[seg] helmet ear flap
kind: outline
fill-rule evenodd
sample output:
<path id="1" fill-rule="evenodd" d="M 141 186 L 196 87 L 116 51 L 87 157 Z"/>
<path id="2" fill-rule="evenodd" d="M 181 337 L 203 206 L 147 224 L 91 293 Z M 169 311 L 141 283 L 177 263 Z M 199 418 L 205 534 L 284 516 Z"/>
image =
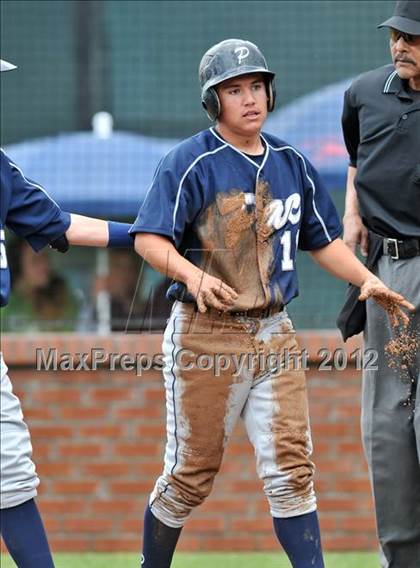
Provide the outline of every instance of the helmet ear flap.
<path id="1" fill-rule="evenodd" d="M 274 78 L 267 80 L 267 91 L 268 101 L 267 108 L 270 113 L 274 110 L 276 95 L 276 88 Z"/>
<path id="2" fill-rule="evenodd" d="M 205 91 L 202 96 L 202 104 L 209 118 L 213 121 L 217 119 L 220 113 L 220 103 L 219 98 L 216 91 L 213 87 L 211 87 Z"/>

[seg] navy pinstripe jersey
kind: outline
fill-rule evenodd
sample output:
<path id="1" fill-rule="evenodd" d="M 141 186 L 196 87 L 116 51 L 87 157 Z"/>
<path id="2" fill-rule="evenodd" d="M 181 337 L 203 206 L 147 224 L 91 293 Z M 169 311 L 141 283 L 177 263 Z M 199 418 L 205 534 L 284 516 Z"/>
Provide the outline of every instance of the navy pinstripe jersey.
<path id="1" fill-rule="evenodd" d="M 316 170 L 300 152 L 288 144 L 268 134 L 261 134 L 266 151 L 260 164 L 222 139 L 214 128 L 210 128 L 182 142 L 166 155 L 157 168 L 150 188 L 131 229 L 131 233 L 144 232 L 162 235 L 171 239 L 178 251 L 189 260 L 210 274 L 222 279 L 240 294 L 233 310 L 242 310 L 286 304 L 299 293 L 296 269 L 296 249 L 312 250 L 323 247 L 340 235 L 341 227 L 336 210 Z M 167 296 L 184 301 L 193 301 L 181 283 L 175 281 L 169 289 Z"/>
<path id="2" fill-rule="evenodd" d="M 41 186 L 26 178 L 18 166 L 14 164 L 1 149 L 0 154 L 1 198 L 0 219 L 0 305 L 3 306 L 7 304 L 10 292 L 10 275 L 7 260 L 5 240 L 5 226 L 28 241 L 32 248 L 37 251 L 64 234 L 70 225 L 70 214 L 62 211 L 56 203 L 52 200 Z"/>

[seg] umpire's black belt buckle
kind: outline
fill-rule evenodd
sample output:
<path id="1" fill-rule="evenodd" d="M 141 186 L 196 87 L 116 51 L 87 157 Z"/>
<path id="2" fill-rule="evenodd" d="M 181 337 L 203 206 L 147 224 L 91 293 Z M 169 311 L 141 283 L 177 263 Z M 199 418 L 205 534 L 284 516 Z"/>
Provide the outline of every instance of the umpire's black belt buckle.
<path id="1" fill-rule="evenodd" d="M 392 259 L 397 260 L 400 258 L 399 252 L 398 243 L 401 242 L 396 239 L 390 238 L 386 239 L 384 239 L 384 253 L 385 255 L 389 255 Z"/>
<path id="2" fill-rule="evenodd" d="M 420 255 L 420 239 L 414 239 L 400 240 L 393 238 L 384 238 L 383 243 L 383 254 L 390 256 L 394 260 L 405 259 Z"/>

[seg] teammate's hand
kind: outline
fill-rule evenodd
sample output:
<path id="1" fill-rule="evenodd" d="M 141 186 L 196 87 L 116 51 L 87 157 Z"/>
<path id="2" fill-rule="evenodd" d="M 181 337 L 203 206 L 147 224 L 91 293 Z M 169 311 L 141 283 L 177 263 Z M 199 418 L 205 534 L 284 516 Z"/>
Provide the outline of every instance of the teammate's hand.
<path id="1" fill-rule="evenodd" d="M 407 326 L 409 322 L 409 316 L 400 308 L 403 307 L 411 311 L 415 311 L 415 308 L 404 296 L 389 289 L 379 278 L 372 276 L 365 281 L 361 287 L 361 292 L 358 299 L 362 301 L 372 298 L 388 313 L 392 326 L 396 326 L 400 324 Z"/>
<path id="2" fill-rule="evenodd" d="M 231 308 L 238 296 L 236 291 L 221 280 L 201 271 L 192 276 L 186 283 L 188 290 L 196 299 L 198 309 L 201 313 L 205 313 L 208 307 L 214 308 L 221 311 L 227 311 Z"/>
<path id="3" fill-rule="evenodd" d="M 357 245 L 359 245 L 361 253 L 366 258 L 368 254 L 368 230 L 363 224 L 361 217 L 358 214 L 354 213 L 349 215 L 345 215 L 343 219 L 343 228 L 344 226 L 343 241 L 355 254 Z"/>

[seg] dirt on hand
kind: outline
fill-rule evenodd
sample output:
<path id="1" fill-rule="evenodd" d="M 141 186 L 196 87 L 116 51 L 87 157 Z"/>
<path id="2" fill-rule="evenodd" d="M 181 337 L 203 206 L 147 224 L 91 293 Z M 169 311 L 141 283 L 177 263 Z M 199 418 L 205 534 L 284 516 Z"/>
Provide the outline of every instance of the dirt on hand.
<path id="1" fill-rule="evenodd" d="M 407 301 L 402 295 L 398 294 L 382 285 L 377 279 L 373 279 L 364 285 L 360 299 L 364 300 L 371 298 L 386 311 L 390 321 L 392 330 L 393 337 L 385 344 L 384 351 L 390 368 L 396 371 L 400 371 L 404 375 L 410 375 L 410 372 L 416 363 L 420 346 L 420 332 L 410 327 L 410 316 L 402 310 L 402 306 L 409 310 L 413 310 L 414 306 Z"/>
<path id="2" fill-rule="evenodd" d="M 394 327 L 400 325 L 407 327 L 409 322 L 409 317 L 403 310 L 401 306 L 403 305 L 409 309 L 414 309 L 414 307 L 402 296 L 385 287 L 381 282 L 376 279 L 367 282 L 362 288 L 362 292 L 359 298 L 365 300 L 371 298 L 383 308 L 387 313 L 390 319 L 391 325 Z"/>

